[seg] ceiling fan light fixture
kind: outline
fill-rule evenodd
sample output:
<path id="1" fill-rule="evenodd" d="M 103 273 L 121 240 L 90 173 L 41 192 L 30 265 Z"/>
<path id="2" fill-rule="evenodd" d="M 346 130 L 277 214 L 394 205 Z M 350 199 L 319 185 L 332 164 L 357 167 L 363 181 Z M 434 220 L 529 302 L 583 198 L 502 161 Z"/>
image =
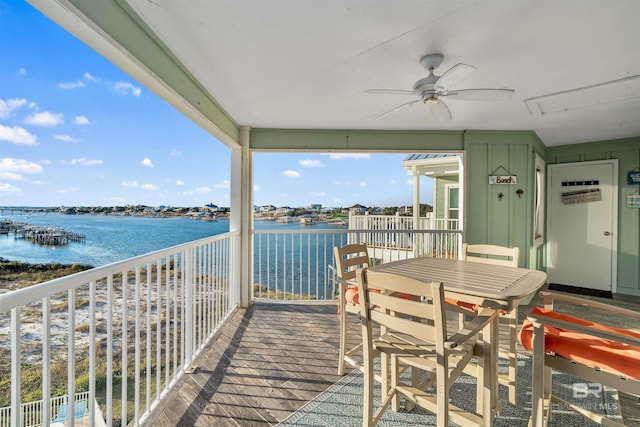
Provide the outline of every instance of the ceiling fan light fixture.
<path id="1" fill-rule="evenodd" d="M 438 99 L 433 94 L 429 96 L 424 98 L 423 101 L 424 104 L 433 104 L 438 102 Z"/>

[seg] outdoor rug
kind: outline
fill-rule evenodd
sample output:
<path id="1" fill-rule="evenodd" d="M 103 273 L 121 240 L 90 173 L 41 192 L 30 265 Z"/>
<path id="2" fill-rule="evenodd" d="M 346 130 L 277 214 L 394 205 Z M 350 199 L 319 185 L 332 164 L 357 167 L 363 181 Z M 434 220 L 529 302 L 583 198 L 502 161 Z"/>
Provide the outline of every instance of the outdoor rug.
<path id="1" fill-rule="evenodd" d="M 362 426 L 362 393 L 363 375 L 359 370 L 353 370 L 337 382 L 278 425 L 282 427 L 291 426 Z M 513 406 L 508 401 L 508 389 L 500 385 L 499 393 L 502 407 L 500 413 L 494 420 L 494 426 L 527 426 L 531 411 L 531 369 L 530 358 L 519 355 L 518 382 L 518 406 Z M 574 383 L 580 385 L 584 380 L 554 371 L 554 393 L 568 401 L 577 403 L 586 409 L 593 410 L 619 422 L 622 422 L 617 390 L 605 389 L 598 399 L 592 392 L 585 398 L 583 392 L 574 393 Z M 412 412 L 395 412 L 388 407 L 378 426 L 421 426 L 436 425 L 435 415 L 417 406 Z M 474 412 L 475 406 L 475 378 L 463 374 L 450 390 L 450 398 L 455 405 Z M 550 426 L 596 426 L 600 425 L 555 404 Z M 507 359 L 499 359 L 499 369 L 502 373 L 507 371 Z M 380 389 L 379 384 L 375 392 L 375 406 L 380 404 Z"/>

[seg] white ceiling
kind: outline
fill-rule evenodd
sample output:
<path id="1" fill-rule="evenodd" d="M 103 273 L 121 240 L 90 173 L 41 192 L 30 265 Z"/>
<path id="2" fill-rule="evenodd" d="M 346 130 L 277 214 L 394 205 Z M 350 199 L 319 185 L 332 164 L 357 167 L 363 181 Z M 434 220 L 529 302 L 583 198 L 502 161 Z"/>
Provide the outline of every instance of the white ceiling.
<path id="1" fill-rule="evenodd" d="M 530 114 L 525 99 L 640 75 L 640 0 L 470 1 L 448 0 L 411 1 L 403 0 L 360 1 L 314 0 L 253 1 L 183 0 L 126 0 L 238 124 L 262 128 L 434 130 L 490 129 L 495 130 L 534 130 L 547 146 L 640 136 L 640 78 L 625 86 L 623 99 L 597 99 L 579 108 L 540 116 Z M 418 60 L 427 53 L 444 53 L 445 60 L 435 73 L 439 75 L 459 62 L 478 67 L 474 73 L 454 88 L 511 88 L 517 90 L 511 100 L 497 102 L 446 100 L 454 119 L 443 123 L 430 121 L 420 103 L 378 121 L 371 117 L 410 100 L 407 96 L 364 93 L 371 88 L 412 89 L 415 81 L 427 75 Z M 603 90 L 585 93 L 590 100 Z"/>

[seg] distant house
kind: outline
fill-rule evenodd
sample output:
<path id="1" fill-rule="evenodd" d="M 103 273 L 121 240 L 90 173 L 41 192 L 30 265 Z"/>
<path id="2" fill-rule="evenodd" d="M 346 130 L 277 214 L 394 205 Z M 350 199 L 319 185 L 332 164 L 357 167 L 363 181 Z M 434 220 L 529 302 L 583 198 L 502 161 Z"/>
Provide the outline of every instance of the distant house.
<path id="1" fill-rule="evenodd" d="M 311 204 L 310 206 L 310 210 L 315 211 L 320 211 L 322 208 L 322 204 Z"/>
<path id="2" fill-rule="evenodd" d="M 272 212 L 276 210 L 276 207 L 272 205 L 262 205 L 264 206 L 260 206 L 259 211 L 261 213 L 268 213 Z"/>
<path id="3" fill-rule="evenodd" d="M 279 207 L 274 211 L 275 215 L 290 215 L 294 213 L 295 211 L 296 210 L 292 208 L 287 206 L 282 206 L 284 207 Z"/>
<path id="4" fill-rule="evenodd" d="M 354 205 L 349 208 L 349 212 L 354 215 L 361 215 L 365 214 L 368 208 L 359 204 L 355 204 L 357 205 Z"/>

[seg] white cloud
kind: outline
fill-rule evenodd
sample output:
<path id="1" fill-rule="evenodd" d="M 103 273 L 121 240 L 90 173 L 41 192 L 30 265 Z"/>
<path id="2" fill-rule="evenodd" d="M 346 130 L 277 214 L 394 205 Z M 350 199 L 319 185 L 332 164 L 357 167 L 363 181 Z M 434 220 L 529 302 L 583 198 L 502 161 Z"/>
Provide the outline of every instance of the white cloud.
<path id="1" fill-rule="evenodd" d="M 126 187 L 130 187 L 134 188 L 139 186 L 139 184 L 135 181 L 124 181 L 126 182 L 122 182 L 122 186 Z"/>
<path id="2" fill-rule="evenodd" d="M 325 192 L 319 191 L 321 192 L 313 192 L 310 194 L 316 197 L 322 197 L 326 196 Z"/>
<path id="3" fill-rule="evenodd" d="M 306 167 L 323 167 L 325 166 L 320 160 L 310 159 L 299 160 L 300 165 Z"/>
<path id="4" fill-rule="evenodd" d="M 366 153 L 330 153 L 328 154 L 323 154 L 329 156 L 331 160 L 356 159 L 357 160 L 368 159 L 370 158 L 370 154 Z"/>
<path id="5" fill-rule="evenodd" d="M 413 186 L 414 182 L 413 183 L 413 179 L 408 179 L 404 182 L 408 185 L 409 185 Z"/>
<path id="6" fill-rule="evenodd" d="M 42 159 L 44 160 L 40 160 L 39 163 L 42 164 L 48 165 L 51 164 L 51 160 L 47 159 Z"/>
<path id="7" fill-rule="evenodd" d="M 176 182 L 176 186 L 177 185 L 181 186 L 184 185 L 184 182 L 180 180 L 177 180 Z"/>
<path id="8" fill-rule="evenodd" d="M 208 193 L 212 191 L 208 186 L 202 186 L 197 188 L 193 191 L 197 194 L 203 194 Z"/>
<path id="9" fill-rule="evenodd" d="M 14 193 L 22 191 L 19 188 L 7 183 L 0 183 L 0 193 Z"/>
<path id="10" fill-rule="evenodd" d="M 54 135 L 54 138 L 61 141 L 65 142 L 76 143 L 80 142 L 80 140 L 76 138 L 74 138 L 68 135 Z"/>
<path id="11" fill-rule="evenodd" d="M 86 80 L 88 80 L 96 82 L 98 80 L 90 74 L 91 73 L 85 72 L 84 75 L 83 75 Z"/>
<path id="12" fill-rule="evenodd" d="M 141 188 L 145 190 L 155 190 L 158 188 L 155 185 L 151 184 L 145 184 L 141 185 Z"/>
<path id="13" fill-rule="evenodd" d="M 141 94 L 141 89 L 138 87 L 128 82 L 116 82 L 114 85 L 115 90 L 120 93 L 124 95 L 132 94 L 138 98 Z"/>
<path id="14" fill-rule="evenodd" d="M 56 114 L 47 111 L 35 113 L 27 117 L 24 122 L 27 124 L 35 126 L 52 127 L 64 123 L 63 116 L 60 112 Z"/>
<path id="15" fill-rule="evenodd" d="M 17 74 L 19 76 L 23 76 L 27 74 L 27 70 L 24 68 L 20 68 Z"/>
<path id="16" fill-rule="evenodd" d="M 336 204 L 340 204 L 342 203 L 342 199 L 337 198 L 333 198 L 335 199 L 332 199 L 332 202 Z"/>
<path id="17" fill-rule="evenodd" d="M 74 123 L 78 125 L 87 125 L 90 123 L 89 119 L 85 116 L 76 116 L 74 120 Z"/>
<path id="18" fill-rule="evenodd" d="M 30 133 L 25 129 L 21 127 L 17 126 L 11 127 L 0 125 L 0 141 L 7 141 L 11 143 L 25 145 L 38 145 L 36 136 Z"/>
<path id="19" fill-rule="evenodd" d="M 178 150 L 174 149 L 172 149 L 169 154 L 171 156 L 178 156 L 182 155 L 182 152 Z"/>
<path id="20" fill-rule="evenodd" d="M 33 184 L 40 185 L 44 185 L 45 183 L 45 181 L 41 180 L 36 180 L 32 181 Z"/>
<path id="21" fill-rule="evenodd" d="M 389 183 L 392 184 L 396 184 L 397 183 L 395 179 L 391 179 Z"/>
<path id="22" fill-rule="evenodd" d="M 62 89 L 74 89 L 80 87 L 84 87 L 84 83 L 79 80 L 75 82 L 62 82 L 58 84 L 58 87 Z"/>
<path id="23" fill-rule="evenodd" d="M 254 185 L 254 191 L 261 191 L 261 187 L 257 185 Z"/>
<path id="24" fill-rule="evenodd" d="M 145 158 L 139 163 L 142 165 L 148 167 L 153 168 L 154 166 L 152 162 L 149 158 Z"/>
<path id="25" fill-rule="evenodd" d="M 358 185 L 361 187 L 367 187 L 367 182 L 365 181 L 361 181 Z"/>
<path id="26" fill-rule="evenodd" d="M 0 158 L 0 173 L 21 174 L 36 174 L 43 173 L 44 169 L 39 164 L 22 159 L 8 158 Z"/>
<path id="27" fill-rule="evenodd" d="M 290 178 L 297 178 L 301 176 L 299 172 L 292 170 L 286 170 L 282 172 L 283 174 L 284 175 Z"/>
<path id="28" fill-rule="evenodd" d="M 225 189 L 230 188 L 230 183 L 228 180 L 224 180 L 214 185 L 214 188 L 219 189 Z"/>
<path id="29" fill-rule="evenodd" d="M 72 159 L 70 162 L 71 165 L 81 165 L 85 166 L 98 165 L 104 164 L 102 160 L 92 159 L 87 159 L 83 157 L 81 158 Z"/>
<path id="30" fill-rule="evenodd" d="M 69 188 L 67 189 L 60 189 L 56 190 L 58 193 L 65 194 L 71 193 L 76 191 L 76 189 L 74 188 Z"/>
<path id="31" fill-rule="evenodd" d="M 10 180 L 15 181 L 22 181 L 26 179 L 21 175 L 13 172 L 4 172 L 0 171 L 0 179 Z"/>
<path id="32" fill-rule="evenodd" d="M 14 98 L 5 100 L 0 99 L 0 118 L 7 118 L 10 116 L 11 112 L 24 106 L 27 102 L 27 100 L 23 98 Z"/>

